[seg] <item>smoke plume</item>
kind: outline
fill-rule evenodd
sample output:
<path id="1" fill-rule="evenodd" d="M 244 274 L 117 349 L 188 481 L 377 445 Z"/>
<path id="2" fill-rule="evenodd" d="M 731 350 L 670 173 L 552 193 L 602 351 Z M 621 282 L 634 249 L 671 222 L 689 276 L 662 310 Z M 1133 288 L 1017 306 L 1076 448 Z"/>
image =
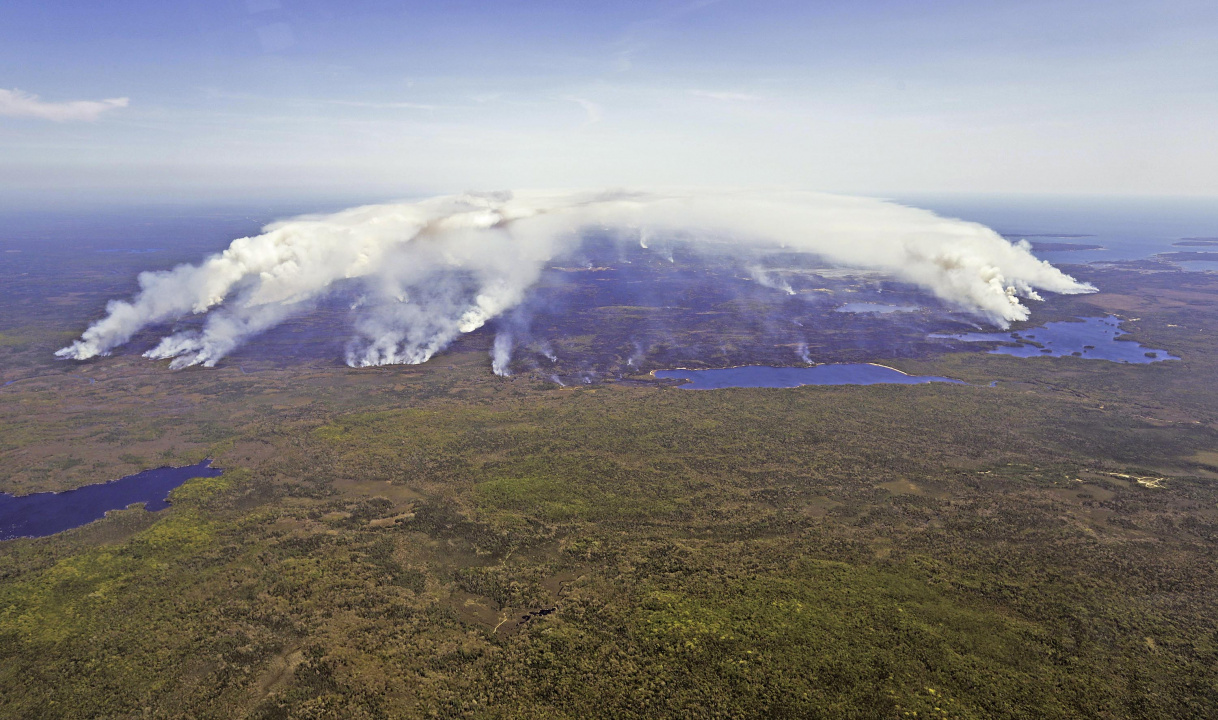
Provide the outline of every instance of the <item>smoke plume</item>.
<path id="1" fill-rule="evenodd" d="M 749 268 L 750 274 L 754 281 L 760 285 L 768 288 L 782 291 L 789 295 L 796 295 L 795 291 L 788 282 L 780 277 L 773 276 L 763 268 L 755 266 Z"/>
<path id="2" fill-rule="evenodd" d="M 415 202 L 360 207 L 329 215 L 301 217 L 271 224 L 260 235 L 237 239 L 224 251 L 195 264 L 139 275 L 139 290 L 131 300 L 111 300 L 105 316 L 87 328 L 81 338 L 56 353 L 61 358 L 83 360 L 111 352 L 146 327 L 169 323 L 190 315 L 205 315 L 201 328 L 174 332 L 145 354 L 153 358 L 172 358 L 171 367 L 211 366 L 249 338 L 309 309 L 339 284 L 356 283 L 362 293 L 345 359 L 352 366 L 425 362 L 461 334 L 471 332 L 521 303 L 548 263 L 578 250 L 584 230 L 615 233 L 646 246 L 656 237 L 698 244 L 700 253 L 730 253 L 746 248 L 776 248 L 817 255 L 836 265 L 862 271 L 880 271 L 922 287 L 948 303 L 1002 327 L 1029 316 L 1023 299 L 1039 299 L 1037 290 L 1076 294 L 1095 290 L 1034 257 L 1027 243 L 1013 244 L 983 225 L 936 216 L 930 212 L 874 199 L 805 193 L 691 192 L 616 192 L 601 193 L 531 192 L 443 196 Z M 502 334 L 494 352 L 496 372 L 507 372 L 512 336 Z M 758 282 L 787 284 L 759 271 Z"/>
<path id="3" fill-rule="evenodd" d="M 513 339 L 511 333 L 506 331 L 501 331 L 496 336 L 491 350 L 492 370 L 496 376 L 506 377 L 511 375 L 510 368 Z"/>

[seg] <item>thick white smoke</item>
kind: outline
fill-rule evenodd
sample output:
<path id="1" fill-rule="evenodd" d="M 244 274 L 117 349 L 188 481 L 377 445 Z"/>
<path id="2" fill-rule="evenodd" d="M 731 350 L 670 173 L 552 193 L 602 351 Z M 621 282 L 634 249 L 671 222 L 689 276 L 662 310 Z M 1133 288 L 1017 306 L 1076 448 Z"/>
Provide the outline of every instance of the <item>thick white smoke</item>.
<path id="1" fill-rule="evenodd" d="M 416 202 L 359 207 L 326 216 L 308 216 L 268 225 L 261 235 L 234 240 L 228 249 L 197 264 L 139 275 L 140 290 L 131 301 L 110 301 L 106 316 L 89 327 L 79 340 L 57 352 L 58 357 L 82 360 L 109 353 L 144 327 L 169 322 L 191 314 L 207 314 L 202 329 L 170 334 L 146 356 L 173 359 L 171 366 L 212 365 L 246 339 L 304 311 L 340 281 L 358 281 L 365 286 L 347 362 L 354 366 L 425 362 L 462 333 L 469 333 L 522 301 L 549 261 L 577 247 L 583 229 L 618 230 L 646 244 L 648 237 L 677 237 L 725 252 L 741 245 L 783 247 L 788 251 L 812 253 L 845 267 L 883 271 L 923 287 L 942 299 L 1004 327 L 1029 315 L 1020 299 L 1039 299 L 1036 290 L 1075 294 L 1094 290 L 1033 256 L 1027 243 L 1012 244 L 986 227 L 879 200 L 807 193 L 689 192 L 618 192 L 602 193 L 551 193 L 533 192 L 444 196 Z"/>

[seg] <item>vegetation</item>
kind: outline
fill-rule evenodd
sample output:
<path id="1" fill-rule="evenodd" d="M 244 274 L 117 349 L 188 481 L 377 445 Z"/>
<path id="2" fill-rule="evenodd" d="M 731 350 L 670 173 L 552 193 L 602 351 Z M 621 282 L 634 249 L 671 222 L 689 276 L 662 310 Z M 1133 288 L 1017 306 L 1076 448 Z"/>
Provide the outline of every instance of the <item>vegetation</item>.
<path id="1" fill-rule="evenodd" d="M 1205 718 L 1218 706 L 1218 612 L 1216 608 L 1218 352 L 1198 327 L 1212 327 L 1218 284 L 1203 274 L 1172 281 L 1114 270 L 1100 284 L 1125 292 L 1053 301 L 1047 317 L 1137 301 L 1136 337 L 1184 357 L 1184 361 L 1129 367 L 1068 358 L 1024 360 L 973 353 L 899 362 L 903 369 L 960 377 L 976 384 L 700 391 L 642 384 L 564 388 L 529 377 L 502 380 L 488 375 L 484 352 L 457 352 L 421 368 L 354 370 L 303 363 L 269 373 L 231 367 L 174 373 L 131 357 L 104 358 L 74 371 L 96 382 L 69 382 L 59 365 L 0 393 L 0 490 L 21 492 L 68 487 L 126 474 L 143 466 L 213 457 L 225 475 L 186 482 L 158 514 L 132 508 L 55 537 L 0 542 L 0 716 L 28 718 L 383 718 L 394 717 Z"/>

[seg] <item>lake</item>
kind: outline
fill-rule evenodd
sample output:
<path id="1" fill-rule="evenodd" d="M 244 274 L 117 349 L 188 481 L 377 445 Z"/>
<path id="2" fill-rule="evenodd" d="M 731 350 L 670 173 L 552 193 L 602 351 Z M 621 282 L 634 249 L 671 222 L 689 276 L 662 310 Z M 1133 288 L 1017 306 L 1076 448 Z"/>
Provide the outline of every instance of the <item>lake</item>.
<path id="1" fill-rule="evenodd" d="M 868 363 L 851 364 L 828 364 L 806 367 L 747 366 L 734 368 L 697 370 L 658 370 L 653 373 L 655 377 L 666 379 L 687 379 L 692 381 L 679 387 L 686 389 L 718 389 L 739 387 L 790 388 L 808 385 L 826 385 L 923 384 L 933 382 L 965 384 L 961 381 L 937 376 L 918 376 L 908 375 L 892 368 Z"/>
<path id="2" fill-rule="evenodd" d="M 1071 356 L 1127 363 L 1146 363 L 1180 359 L 1164 351 L 1146 347 L 1135 342 L 1117 339 L 1124 334 L 1119 328 L 1120 319 L 1114 316 L 1081 318 L 1076 321 L 1052 322 L 1040 327 L 1016 332 L 1000 333 L 969 333 L 949 335 L 937 334 L 930 337 L 960 340 L 967 342 L 996 342 L 1005 343 L 989 352 L 1020 357 L 1054 357 Z"/>
<path id="3" fill-rule="evenodd" d="M 125 508 L 133 504 L 143 502 L 147 511 L 157 511 L 168 507 L 167 499 L 170 491 L 192 478 L 221 476 L 222 470 L 210 467 L 211 460 L 205 460 L 195 465 L 180 467 L 165 467 L 148 470 L 116 480 L 82 487 L 59 493 L 44 493 L 16 496 L 0 493 L 0 541 L 21 537 L 43 537 L 81 526 L 102 518 L 107 511 Z"/>

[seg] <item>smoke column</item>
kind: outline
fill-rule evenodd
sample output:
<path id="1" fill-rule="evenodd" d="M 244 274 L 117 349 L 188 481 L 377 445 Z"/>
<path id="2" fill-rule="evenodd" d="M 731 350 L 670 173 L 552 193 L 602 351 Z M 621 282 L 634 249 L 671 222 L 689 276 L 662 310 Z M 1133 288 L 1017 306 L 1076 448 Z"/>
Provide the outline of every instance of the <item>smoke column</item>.
<path id="1" fill-rule="evenodd" d="M 495 338 L 491 351 L 492 365 L 492 370 L 495 375 L 506 377 L 511 375 L 510 368 L 513 339 L 510 332 L 500 331 Z"/>
<path id="2" fill-rule="evenodd" d="M 751 276 L 755 282 L 764 287 L 782 291 L 789 295 L 795 295 L 796 293 L 789 283 L 781 278 L 773 278 L 765 269 L 758 267 L 751 267 L 749 270 Z"/>
<path id="3" fill-rule="evenodd" d="M 578 248 L 583 230 L 614 231 L 643 243 L 658 237 L 698 243 L 700 252 L 729 254 L 742 247 L 783 247 L 786 251 L 815 254 L 843 267 L 882 271 L 922 287 L 955 306 L 1002 327 L 1029 315 L 1024 299 L 1039 299 L 1037 290 L 1076 294 L 1095 290 L 1034 257 L 1026 243 L 1012 244 L 985 226 L 875 199 L 806 193 L 614 191 L 601 193 L 531 192 L 443 196 L 415 202 L 359 207 L 324 216 L 305 216 L 268 225 L 260 235 L 233 240 L 229 248 L 196 264 L 139 275 L 139 292 L 130 300 L 111 300 L 105 316 L 87 328 L 81 338 L 56 353 L 61 358 L 82 360 L 109 353 L 147 326 L 168 323 L 191 314 L 206 315 L 201 329 L 167 335 L 147 356 L 172 359 L 171 368 L 214 364 L 248 338 L 306 311 L 338 283 L 359 283 L 363 293 L 346 359 L 351 366 L 425 362 L 460 334 L 471 332 L 521 302 L 548 262 Z"/>

